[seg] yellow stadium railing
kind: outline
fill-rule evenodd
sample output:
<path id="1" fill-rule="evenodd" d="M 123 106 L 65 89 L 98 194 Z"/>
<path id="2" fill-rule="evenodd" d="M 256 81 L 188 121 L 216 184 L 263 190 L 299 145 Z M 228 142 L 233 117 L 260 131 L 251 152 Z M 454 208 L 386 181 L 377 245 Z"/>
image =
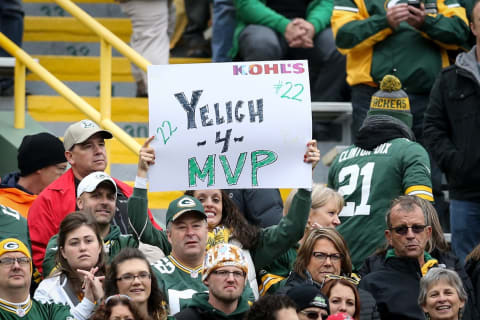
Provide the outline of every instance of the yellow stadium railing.
<path id="1" fill-rule="evenodd" d="M 56 91 L 92 120 L 104 128 L 112 132 L 115 137 L 130 150 L 138 155 L 141 145 L 123 130 L 111 121 L 111 93 L 112 71 L 112 47 L 122 54 L 141 69 L 145 71 L 151 63 L 126 44 L 70 0 L 55 0 L 56 3 L 85 25 L 100 38 L 100 113 L 88 103 L 60 81 L 2 33 L 0 33 L 0 46 L 4 48 L 7 52 L 16 58 L 14 74 L 15 78 L 14 91 L 15 112 L 14 127 L 20 129 L 25 127 L 25 95 L 26 67 L 38 76 Z"/>

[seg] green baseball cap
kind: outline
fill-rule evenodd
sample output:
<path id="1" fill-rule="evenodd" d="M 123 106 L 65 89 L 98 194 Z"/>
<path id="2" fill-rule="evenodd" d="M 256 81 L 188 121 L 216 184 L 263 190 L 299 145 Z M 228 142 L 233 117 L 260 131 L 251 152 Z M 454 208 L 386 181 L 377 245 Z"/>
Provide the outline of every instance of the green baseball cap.
<path id="1" fill-rule="evenodd" d="M 197 198 L 188 195 L 184 195 L 172 201 L 169 205 L 166 215 L 166 223 L 168 226 L 169 222 L 173 222 L 181 216 L 186 213 L 191 212 L 197 212 L 201 214 L 206 220 L 207 216 L 204 211 L 204 208 L 202 204 Z"/>

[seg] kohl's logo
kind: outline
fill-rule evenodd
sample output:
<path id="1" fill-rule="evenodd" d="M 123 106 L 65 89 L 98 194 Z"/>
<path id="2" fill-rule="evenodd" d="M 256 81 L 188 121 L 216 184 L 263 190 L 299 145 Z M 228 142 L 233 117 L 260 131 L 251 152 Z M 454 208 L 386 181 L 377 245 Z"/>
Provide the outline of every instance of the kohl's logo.
<path id="1" fill-rule="evenodd" d="M 303 63 L 293 63 L 295 64 L 287 63 L 271 63 L 263 64 L 255 63 L 257 64 L 241 65 L 233 65 L 233 75 L 249 75 L 272 74 L 288 74 L 292 73 L 297 74 L 305 73 L 305 69 Z"/>

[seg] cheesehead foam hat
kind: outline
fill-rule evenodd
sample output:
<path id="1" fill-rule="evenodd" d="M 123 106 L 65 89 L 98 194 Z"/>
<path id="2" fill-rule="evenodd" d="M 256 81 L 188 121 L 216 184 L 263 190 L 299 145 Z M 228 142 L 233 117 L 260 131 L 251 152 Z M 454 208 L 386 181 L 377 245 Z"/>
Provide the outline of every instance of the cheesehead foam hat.
<path id="1" fill-rule="evenodd" d="M 410 109 L 409 99 L 407 93 L 401 89 L 401 83 L 399 79 L 392 75 L 385 75 L 380 84 L 380 90 L 374 93 L 371 99 L 370 108 L 366 116 L 379 114 L 384 115 L 388 115 L 396 118 L 402 121 L 410 128 L 412 127 L 412 115 Z"/>
<path id="2" fill-rule="evenodd" d="M 92 136 L 97 133 L 101 133 L 104 139 L 110 139 L 114 137 L 109 131 L 101 129 L 97 124 L 90 120 L 86 119 L 77 122 L 69 126 L 66 131 L 64 137 L 64 146 L 66 151 L 69 151 L 76 144 L 83 143 Z"/>
<path id="3" fill-rule="evenodd" d="M 3 255 L 8 252 L 20 252 L 22 253 L 29 258 L 30 258 L 30 271 L 32 275 L 33 266 L 32 263 L 31 254 L 29 250 L 23 242 L 15 238 L 6 238 L 0 242 L 0 257 Z"/>
<path id="4" fill-rule="evenodd" d="M 245 256 L 243 252 L 239 247 L 232 244 L 226 243 L 221 243 L 214 246 L 207 251 L 204 260 L 203 267 L 202 280 L 207 279 L 210 274 L 215 270 L 221 267 L 230 266 L 237 267 L 241 269 L 246 275 L 248 272 L 248 265 Z M 247 281 L 247 277 L 245 277 L 245 281 Z"/>
<path id="5" fill-rule="evenodd" d="M 204 211 L 204 208 L 201 202 L 196 198 L 188 195 L 184 195 L 170 202 L 166 215 L 166 222 L 167 226 L 170 222 L 173 222 L 181 216 L 186 213 L 191 212 L 198 212 L 206 219 L 207 217 Z"/>

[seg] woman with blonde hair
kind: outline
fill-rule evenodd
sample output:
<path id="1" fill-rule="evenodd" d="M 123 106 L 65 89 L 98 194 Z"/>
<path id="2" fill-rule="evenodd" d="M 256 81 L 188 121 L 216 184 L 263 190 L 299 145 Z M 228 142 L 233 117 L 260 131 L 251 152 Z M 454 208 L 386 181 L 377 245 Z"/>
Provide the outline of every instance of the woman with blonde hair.
<path id="1" fill-rule="evenodd" d="M 279 282 L 287 277 L 292 269 L 297 256 L 297 251 L 299 247 L 303 242 L 310 229 L 315 228 L 329 227 L 334 228 L 340 224 L 339 214 L 345 204 L 342 196 L 334 190 L 329 188 L 322 184 L 314 183 L 312 186 L 312 201 L 308 219 L 304 235 L 296 245 L 292 247 L 286 252 L 273 262 L 258 272 L 260 276 L 261 283 L 259 289 L 262 295 L 266 293 L 273 293 L 280 288 Z M 284 210 L 284 214 L 289 211 L 293 199 L 299 190 L 294 188 L 290 193 L 285 202 Z"/>
<path id="2" fill-rule="evenodd" d="M 312 199 L 311 208 L 307 224 L 307 228 L 316 227 L 330 227 L 334 228 L 340 224 L 339 215 L 344 205 L 343 197 L 338 192 L 319 183 L 312 183 L 312 193 L 311 195 Z M 288 213 L 292 200 L 299 189 L 292 189 L 285 201 L 284 208 L 284 214 Z"/>

